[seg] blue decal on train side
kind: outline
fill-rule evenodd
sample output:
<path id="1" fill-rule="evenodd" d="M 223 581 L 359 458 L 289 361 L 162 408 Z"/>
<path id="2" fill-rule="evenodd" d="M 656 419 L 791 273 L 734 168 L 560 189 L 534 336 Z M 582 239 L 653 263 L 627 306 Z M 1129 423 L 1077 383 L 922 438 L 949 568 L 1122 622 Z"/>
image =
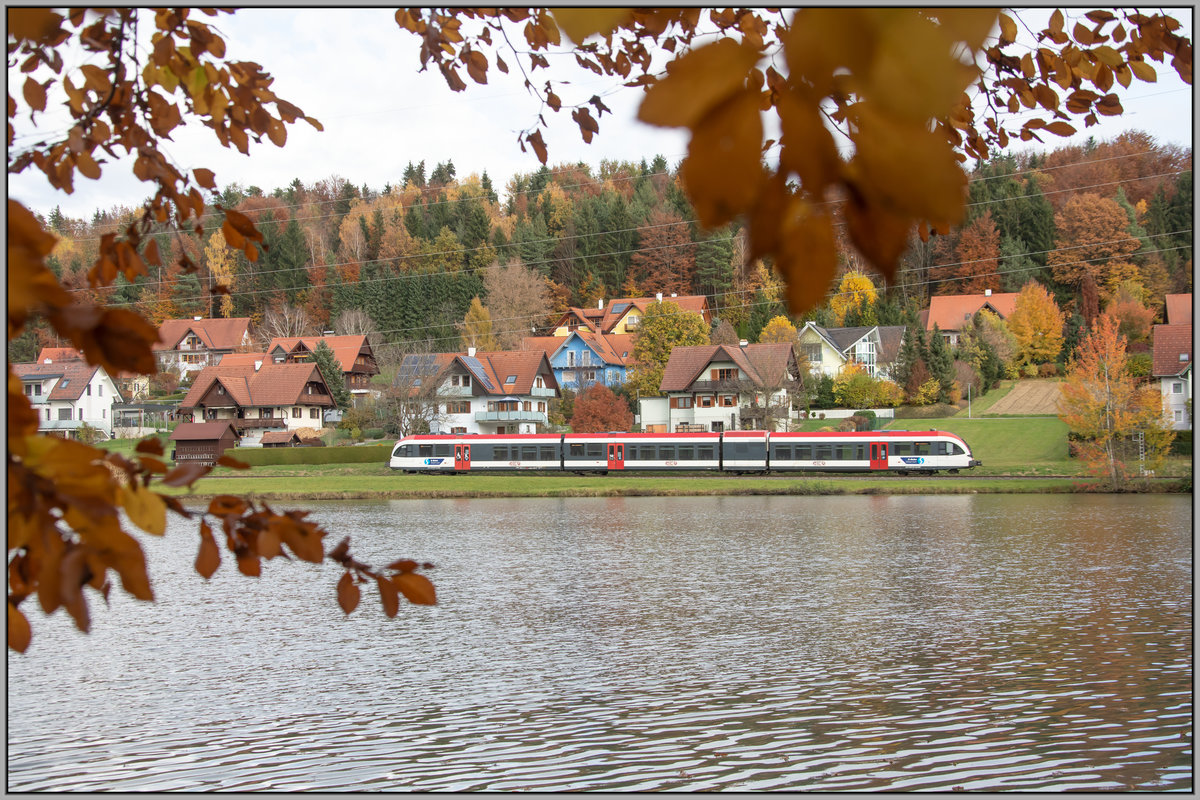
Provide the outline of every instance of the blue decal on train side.
<path id="1" fill-rule="evenodd" d="M 427 458 L 422 462 L 428 466 L 439 466 L 446 460 L 442 458 Z"/>
<path id="2" fill-rule="evenodd" d="M 902 457 L 901 459 L 905 464 L 912 465 L 921 465 L 925 462 L 923 457 Z"/>

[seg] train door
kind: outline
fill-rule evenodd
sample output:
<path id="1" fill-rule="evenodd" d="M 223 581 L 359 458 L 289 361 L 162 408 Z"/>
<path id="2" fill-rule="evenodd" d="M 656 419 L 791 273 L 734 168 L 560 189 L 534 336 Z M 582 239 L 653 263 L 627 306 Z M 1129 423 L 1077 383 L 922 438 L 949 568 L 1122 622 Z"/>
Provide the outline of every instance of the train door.
<path id="1" fill-rule="evenodd" d="M 609 470 L 624 470 L 624 443 L 609 443 L 607 446 L 607 465 Z"/>
<path id="2" fill-rule="evenodd" d="M 455 444 L 455 471 L 470 471 L 471 450 L 470 444 L 460 442 Z"/>
<path id="3" fill-rule="evenodd" d="M 885 441 L 884 443 L 870 443 L 870 470 L 886 470 L 888 467 L 888 445 Z"/>

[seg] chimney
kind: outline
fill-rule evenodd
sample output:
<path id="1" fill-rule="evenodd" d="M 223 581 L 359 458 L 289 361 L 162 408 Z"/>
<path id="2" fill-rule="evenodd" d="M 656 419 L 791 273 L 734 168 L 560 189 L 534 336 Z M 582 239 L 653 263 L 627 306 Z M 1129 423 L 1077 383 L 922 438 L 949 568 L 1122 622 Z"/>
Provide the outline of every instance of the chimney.
<path id="1" fill-rule="evenodd" d="M 328 331 L 323 331 L 323 336 L 332 336 L 336 333 L 335 332 L 331 330 L 326 330 Z"/>
<path id="2" fill-rule="evenodd" d="M 471 346 L 467 348 L 467 357 L 475 357 L 476 353 L 476 347 Z"/>
<path id="3" fill-rule="evenodd" d="M 50 357 L 46 357 L 43 362 L 45 364 L 50 364 L 52 363 L 52 359 Z"/>
<path id="4" fill-rule="evenodd" d="M 255 372 L 259 371 L 259 370 L 262 365 L 262 360 L 255 360 L 254 363 L 254 368 Z"/>
<path id="5" fill-rule="evenodd" d="M 676 292 L 672 292 L 670 296 L 673 298 L 677 297 L 678 296 Z"/>
<path id="6" fill-rule="evenodd" d="M 748 340 L 740 340 L 739 343 L 739 347 L 743 349 L 747 347 L 748 345 Z"/>
<path id="7" fill-rule="evenodd" d="M 985 297 L 989 297 L 993 294 L 991 289 L 985 289 Z"/>
<path id="8" fill-rule="evenodd" d="M 195 321 L 199 321 L 203 319 L 203 317 L 198 315 L 197 315 L 193 317 L 194 322 Z"/>
<path id="9" fill-rule="evenodd" d="M 656 301 L 661 302 L 662 302 L 663 298 L 663 294 L 661 292 L 657 292 L 659 293 L 656 293 Z"/>
<path id="10" fill-rule="evenodd" d="M 603 310 L 604 308 L 604 301 L 602 298 L 598 300 L 598 310 Z"/>

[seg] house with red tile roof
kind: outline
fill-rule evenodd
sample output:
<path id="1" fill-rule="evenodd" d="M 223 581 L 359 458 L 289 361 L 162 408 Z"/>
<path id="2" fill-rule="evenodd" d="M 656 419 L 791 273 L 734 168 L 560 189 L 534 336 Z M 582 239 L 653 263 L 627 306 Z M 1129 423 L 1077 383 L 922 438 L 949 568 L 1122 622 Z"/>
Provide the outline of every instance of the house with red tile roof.
<path id="1" fill-rule="evenodd" d="M 635 332 L 648 306 L 655 302 L 668 301 L 676 304 L 684 311 L 700 314 L 707 325 L 712 325 L 712 319 L 706 296 L 682 296 L 672 295 L 665 297 L 660 293 L 653 298 L 625 298 L 610 300 L 606 307 L 603 301 L 599 301 L 597 309 L 569 308 L 554 326 L 554 336 L 565 336 L 576 330 L 605 334 L 630 334 Z"/>
<path id="2" fill-rule="evenodd" d="M 549 360 L 559 387 L 579 391 L 596 384 L 612 387 L 622 385 L 626 381 L 627 367 L 633 348 L 633 334 L 599 334 L 579 328 L 564 336 L 526 337 L 522 343 L 522 350 L 539 350 L 545 353 Z"/>
<path id="3" fill-rule="evenodd" d="M 790 385 L 799 373 L 791 343 L 761 343 L 742 346 L 714 345 L 674 347 L 665 368 L 660 386 L 663 397 L 640 398 L 639 406 L 642 428 L 646 432 L 687 431 L 718 431 L 742 429 L 748 421 L 745 416 L 763 416 L 758 412 L 766 408 L 779 409 L 770 417 L 769 428 L 786 427 L 790 414 Z"/>
<path id="4" fill-rule="evenodd" d="M 1192 293 L 1170 294 L 1165 296 L 1166 312 L 1166 324 L 1192 324 Z"/>
<path id="5" fill-rule="evenodd" d="M 1153 326 L 1153 361 L 1152 376 L 1159 379 L 1163 400 L 1164 413 L 1175 430 L 1190 430 L 1192 426 L 1191 410 L 1192 392 L 1192 362 L 1193 350 L 1192 327 L 1191 323 L 1158 325 Z"/>
<path id="6" fill-rule="evenodd" d="M 268 430 L 292 430 L 300 428 L 319 428 L 323 426 L 323 412 L 334 406 L 328 387 L 314 363 L 272 363 L 265 362 L 256 368 L 252 365 L 216 365 L 203 368 L 196 377 L 190 390 L 179 406 L 180 414 L 191 414 L 191 421 L 229 421 L 245 439 L 243 445 L 257 445 L 262 433 Z"/>
<path id="7" fill-rule="evenodd" d="M 159 368 L 178 372 L 182 375 L 195 374 L 207 366 L 219 364 L 223 355 L 249 347 L 252 342 L 250 331 L 251 318 L 221 318 L 211 319 L 196 317 L 190 319 L 167 319 L 159 325 L 159 340 L 152 348 L 158 360 Z"/>
<path id="8" fill-rule="evenodd" d="M 123 397 L 130 402 L 143 398 L 148 394 L 150 387 L 150 376 L 129 372 L 121 372 L 112 377 Z M 61 347 L 43 347 L 39 352 L 35 362 L 41 364 L 59 363 L 66 361 L 85 361 L 83 354 L 75 348 Z"/>
<path id="9" fill-rule="evenodd" d="M 268 355 L 274 362 L 310 362 L 319 343 L 323 341 L 333 350 L 334 356 L 342 371 L 346 386 L 357 403 L 371 392 L 369 386 L 372 376 L 381 373 L 366 335 L 329 335 L 318 337 L 273 338 L 267 346 Z"/>
<path id="10" fill-rule="evenodd" d="M 472 348 L 465 353 L 413 354 L 405 357 L 393 385 L 416 400 L 424 396 L 433 408 L 424 418 L 432 432 L 479 434 L 534 433 L 548 425 L 549 401 L 558 395 L 558 384 L 545 352 L 540 350 L 477 352 Z"/>
<path id="11" fill-rule="evenodd" d="M 113 436 L 113 405 L 123 402 L 118 386 L 102 367 L 90 365 L 81 359 L 73 359 L 29 364 L 10 364 L 12 371 L 21 382 L 25 394 L 39 418 L 39 432 L 69 438 L 78 438 L 79 429 L 85 426 L 101 431 L 107 439 Z"/>
<path id="12" fill-rule="evenodd" d="M 837 376 L 847 363 L 854 361 L 864 366 L 873 378 L 888 378 L 900 351 L 906 330 L 906 326 L 880 326 L 837 328 L 824 328 L 809 320 L 797 334 L 797 340 L 807 359 L 810 369 L 831 376 Z"/>
<path id="13" fill-rule="evenodd" d="M 1006 320 L 1013 313 L 1018 293 L 994 293 L 987 289 L 984 294 L 972 295 L 935 295 L 930 298 L 930 306 L 919 314 L 926 331 L 932 331 L 936 324 L 943 338 L 952 346 L 957 345 L 960 332 L 971 325 L 974 315 L 984 308 Z"/>

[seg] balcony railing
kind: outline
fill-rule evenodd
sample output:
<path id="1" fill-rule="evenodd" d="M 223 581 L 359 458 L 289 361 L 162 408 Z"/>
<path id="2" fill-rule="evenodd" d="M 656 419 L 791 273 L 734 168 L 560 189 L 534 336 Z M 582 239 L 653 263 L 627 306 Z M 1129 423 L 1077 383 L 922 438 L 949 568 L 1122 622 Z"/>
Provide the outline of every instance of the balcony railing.
<path id="1" fill-rule="evenodd" d="M 525 421 L 547 423 L 546 412 L 526 411 L 482 411 L 475 414 L 475 422 L 484 422 Z"/>
<path id="2" fill-rule="evenodd" d="M 538 397 L 554 397 L 556 393 L 555 390 L 547 387 L 532 387 L 530 391 L 531 396 Z"/>
<path id="3" fill-rule="evenodd" d="M 257 418 L 251 419 L 239 418 L 229 419 L 205 420 L 221 422 L 228 421 L 232 423 L 239 434 L 248 429 L 287 428 L 287 420 L 280 418 Z"/>

